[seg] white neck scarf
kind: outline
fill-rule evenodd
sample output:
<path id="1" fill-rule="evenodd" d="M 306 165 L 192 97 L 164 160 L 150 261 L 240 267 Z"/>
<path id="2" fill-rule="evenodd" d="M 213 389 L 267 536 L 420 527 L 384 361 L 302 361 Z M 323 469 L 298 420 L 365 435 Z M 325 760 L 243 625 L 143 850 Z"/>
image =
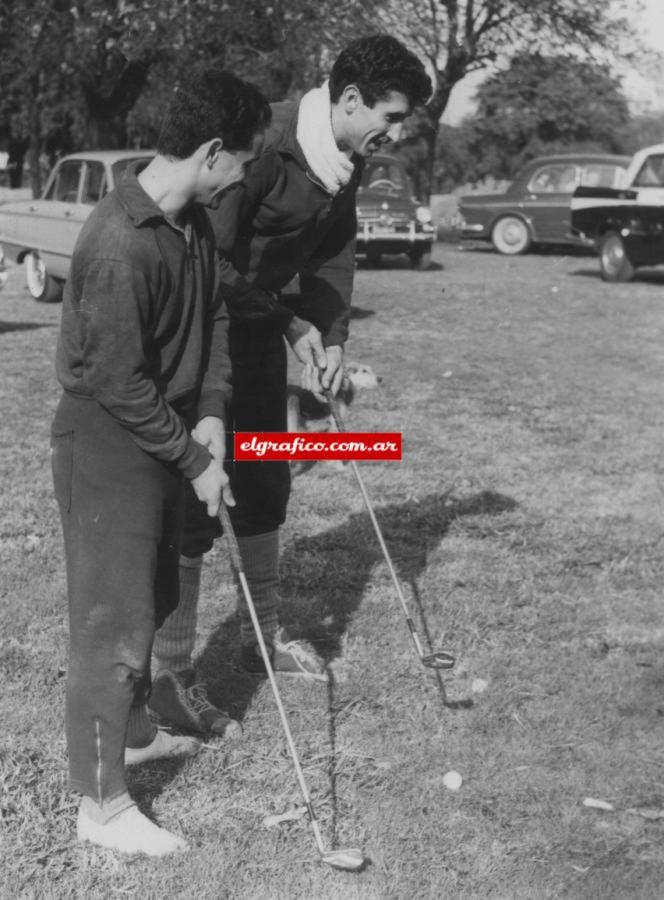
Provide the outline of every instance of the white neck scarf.
<path id="1" fill-rule="evenodd" d="M 354 166 L 349 157 L 338 149 L 333 135 L 331 119 L 331 104 L 327 80 L 320 88 L 312 89 L 303 96 L 299 106 L 296 136 L 308 164 L 313 172 L 331 195 L 336 195 L 342 187 L 348 183 L 354 170 Z"/>

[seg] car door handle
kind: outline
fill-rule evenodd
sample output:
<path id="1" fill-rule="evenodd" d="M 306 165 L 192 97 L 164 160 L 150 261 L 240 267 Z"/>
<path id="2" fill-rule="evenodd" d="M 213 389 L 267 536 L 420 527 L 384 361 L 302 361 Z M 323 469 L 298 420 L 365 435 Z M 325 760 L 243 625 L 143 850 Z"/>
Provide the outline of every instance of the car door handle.
<path id="1" fill-rule="evenodd" d="M 67 217 L 71 217 L 73 215 L 72 211 L 68 210 L 66 210 L 64 214 L 66 218 Z"/>

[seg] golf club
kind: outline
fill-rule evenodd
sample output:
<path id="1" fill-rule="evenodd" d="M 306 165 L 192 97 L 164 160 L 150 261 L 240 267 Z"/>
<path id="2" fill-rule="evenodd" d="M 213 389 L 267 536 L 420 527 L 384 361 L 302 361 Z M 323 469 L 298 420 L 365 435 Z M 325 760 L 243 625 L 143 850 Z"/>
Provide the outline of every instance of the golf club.
<path id="1" fill-rule="evenodd" d="M 439 650 L 425 655 L 398 578 L 367 492 L 356 461 L 351 458 L 350 462 L 386 562 L 396 591 L 405 615 L 407 625 L 421 663 L 426 667 L 438 669 L 451 669 L 455 663 L 454 655 L 445 650 Z M 340 414 L 337 402 L 329 390 L 324 393 L 329 403 L 334 421 L 339 432 L 343 434 L 346 430 L 345 424 Z"/>
<path id="2" fill-rule="evenodd" d="M 357 871 L 364 865 L 365 859 L 361 851 L 355 848 L 326 850 L 323 844 L 321 834 L 287 718 L 281 699 L 267 647 L 264 640 L 244 571 L 238 544 L 226 505 L 222 500 L 219 513 L 222 525 L 228 544 L 232 565 L 238 576 L 248 608 L 277 706 L 307 811 L 309 820 L 315 839 L 321 860 L 332 867 L 349 871 Z"/>

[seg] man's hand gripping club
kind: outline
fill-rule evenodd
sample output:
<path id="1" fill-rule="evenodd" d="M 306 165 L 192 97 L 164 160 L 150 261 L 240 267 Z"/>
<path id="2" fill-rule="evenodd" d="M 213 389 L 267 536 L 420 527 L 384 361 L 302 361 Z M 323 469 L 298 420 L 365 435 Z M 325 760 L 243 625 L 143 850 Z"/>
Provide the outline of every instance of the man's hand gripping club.
<path id="1" fill-rule="evenodd" d="M 198 499 L 206 504 L 209 517 L 218 515 L 222 500 L 227 505 L 234 506 L 235 502 L 230 488 L 229 479 L 223 467 L 225 457 L 226 443 L 225 429 L 223 421 L 216 417 L 208 416 L 200 420 L 192 433 L 192 437 L 209 451 L 212 459 L 207 468 L 196 478 L 192 480 L 192 485 Z"/>
<path id="2" fill-rule="evenodd" d="M 295 316 L 291 321 L 286 332 L 287 340 L 299 360 L 304 366 L 301 378 L 302 387 L 312 392 L 319 401 L 325 402 L 327 390 L 335 397 L 343 380 L 343 348 L 336 345 L 324 348 L 321 334 L 315 326 Z"/>

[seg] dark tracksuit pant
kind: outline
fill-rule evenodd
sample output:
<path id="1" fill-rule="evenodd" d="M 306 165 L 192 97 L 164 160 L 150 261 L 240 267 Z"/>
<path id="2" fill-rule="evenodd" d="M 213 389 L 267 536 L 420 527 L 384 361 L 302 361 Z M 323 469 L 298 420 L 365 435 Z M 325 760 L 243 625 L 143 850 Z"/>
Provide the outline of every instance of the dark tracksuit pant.
<path id="1" fill-rule="evenodd" d="M 235 431 L 270 432 L 287 431 L 287 356 L 282 329 L 279 325 L 231 319 L 229 334 L 229 346 L 232 366 L 233 396 L 231 411 L 231 428 Z M 227 436 L 228 472 L 236 506 L 229 509 L 235 530 L 242 538 L 273 532 L 284 522 L 290 490 L 290 468 L 288 462 L 232 462 L 232 433 Z M 218 519 L 209 517 L 203 504 L 198 501 L 189 487 L 186 492 L 186 510 L 182 552 L 186 557 L 195 557 L 208 551 L 221 532 Z"/>
<path id="2" fill-rule="evenodd" d="M 150 688 L 149 663 L 154 631 L 177 604 L 183 480 L 178 470 L 141 450 L 122 426 L 94 401 L 63 393 L 52 427 L 52 461 L 55 490 L 62 518 L 67 572 L 70 627 L 70 648 L 66 698 L 66 728 L 71 786 L 101 804 L 125 792 L 124 753 L 128 717 L 131 707 L 145 702 Z"/>

